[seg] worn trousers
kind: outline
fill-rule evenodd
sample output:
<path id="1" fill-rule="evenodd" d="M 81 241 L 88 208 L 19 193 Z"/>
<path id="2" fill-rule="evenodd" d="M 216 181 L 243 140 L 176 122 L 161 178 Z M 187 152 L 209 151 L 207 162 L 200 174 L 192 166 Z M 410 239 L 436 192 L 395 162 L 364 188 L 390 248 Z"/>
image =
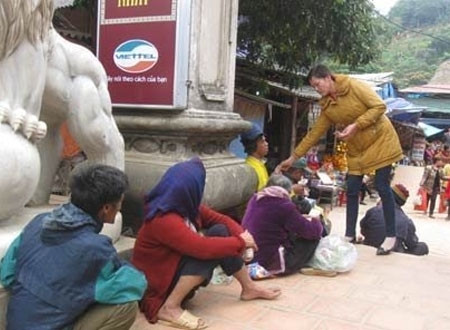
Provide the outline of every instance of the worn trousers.
<path id="1" fill-rule="evenodd" d="M 291 243 L 291 247 L 285 249 L 285 268 L 286 266 L 285 274 L 291 274 L 297 272 L 302 268 L 307 266 L 309 261 L 313 256 L 318 245 L 321 239 L 313 240 L 309 240 L 297 237 L 296 235 L 290 234 L 289 239 Z"/>
<path id="2" fill-rule="evenodd" d="M 378 169 L 375 173 L 375 187 L 381 199 L 386 229 L 386 237 L 396 237 L 395 216 L 395 200 L 390 185 L 390 180 L 392 167 L 391 165 Z M 359 203 L 359 195 L 361 190 L 363 175 L 347 175 L 347 197 L 346 220 L 346 231 L 345 236 L 350 237 L 356 237 L 356 226 L 358 217 Z"/>
<path id="3" fill-rule="evenodd" d="M 112 305 L 100 304 L 96 304 L 89 308 L 83 315 L 79 317 L 74 326 L 73 330 L 129 330 L 135 320 L 138 309 L 138 305 L 137 302 L 131 302 L 129 303 Z"/>
<path id="4" fill-rule="evenodd" d="M 429 204 L 429 215 L 432 216 L 434 212 L 437 198 L 438 193 L 439 195 L 439 190 L 435 189 L 436 190 L 433 190 L 431 194 L 427 194 L 427 201 Z"/>
<path id="5" fill-rule="evenodd" d="M 186 298 L 185 296 L 185 301 L 192 298 L 199 287 L 208 285 L 211 279 L 215 268 L 220 265 L 226 275 L 230 276 L 237 272 L 244 266 L 244 262 L 241 256 L 233 256 L 215 259 L 204 260 L 188 256 L 183 256 L 179 264 L 176 272 L 168 291 L 171 293 L 181 276 L 200 276 L 204 278 L 202 284 L 192 289 Z M 222 224 L 215 224 L 204 231 L 204 235 L 210 237 L 228 237 L 230 235 L 226 226 Z"/>

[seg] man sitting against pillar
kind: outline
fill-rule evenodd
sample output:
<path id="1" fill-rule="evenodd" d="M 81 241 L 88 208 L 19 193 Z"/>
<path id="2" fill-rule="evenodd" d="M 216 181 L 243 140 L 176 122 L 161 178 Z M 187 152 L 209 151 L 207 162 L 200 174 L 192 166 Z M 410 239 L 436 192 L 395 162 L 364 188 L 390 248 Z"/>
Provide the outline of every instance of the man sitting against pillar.
<path id="1" fill-rule="evenodd" d="M 138 309 L 137 301 L 141 299 L 147 287 L 147 283 L 144 275 L 127 262 L 120 260 L 110 238 L 99 233 L 105 223 L 113 223 L 120 209 L 128 182 L 126 175 L 119 169 L 106 165 L 78 166 L 73 172 L 70 185 L 71 200 L 49 212 L 39 214 L 29 223 L 11 245 L 0 263 L 0 283 L 12 293 L 7 310 L 7 330 L 48 329 L 96 330 L 101 329 L 129 329 L 134 322 Z"/>
<path id="2" fill-rule="evenodd" d="M 265 165 L 265 157 L 267 156 L 269 149 L 269 145 L 265 138 L 264 134 L 261 128 L 257 124 L 253 123 L 251 129 L 241 134 L 241 143 L 243 144 L 245 152 L 247 153 L 246 163 L 253 168 L 257 176 L 258 182 L 257 187 L 255 187 L 255 190 L 259 191 L 263 189 L 266 185 L 268 181 L 269 177 L 267 169 Z"/>

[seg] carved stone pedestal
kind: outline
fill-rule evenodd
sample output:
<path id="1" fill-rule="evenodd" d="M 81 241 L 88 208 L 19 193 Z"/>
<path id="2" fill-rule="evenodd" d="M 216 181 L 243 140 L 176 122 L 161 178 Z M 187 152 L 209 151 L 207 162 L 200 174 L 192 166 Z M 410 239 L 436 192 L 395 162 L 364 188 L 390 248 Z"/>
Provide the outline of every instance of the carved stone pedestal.
<path id="1" fill-rule="evenodd" d="M 216 209 L 223 210 L 240 204 L 250 197 L 256 184 L 256 177 L 253 171 L 245 164 L 244 160 L 236 158 L 229 150 L 230 141 L 240 133 L 250 127 L 250 123 L 243 121 L 237 113 L 189 109 L 182 112 L 154 112 L 144 115 L 119 115 L 115 117 L 120 130 L 124 136 L 126 149 L 126 160 L 125 169 L 130 181 L 131 189 L 140 192 L 145 192 L 156 184 L 167 168 L 177 162 L 187 160 L 198 155 L 204 163 L 207 173 L 204 202 Z"/>
<path id="2" fill-rule="evenodd" d="M 187 79 L 179 82 L 177 86 L 182 86 L 174 92 L 174 98 L 187 99 L 174 107 L 158 108 L 158 104 L 145 109 L 145 105 L 137 109 L 116 109 L 115 116 L 116 122 L 125 140 L 125 170 L 130 179 L 132 189 L 141 192 L 146 191 L 154 186 L 167 168 L 177 162 L 189 159 L 197 155 L 203 160 L 207 173 L 207 179 L 204 202 L 216 209 L 222 210 L 241 204 L 248 199 L 256 186 L 256 176 L 243 160 L 235 157 L 229 150 L 230 141 L 250 127 L 250 123 L 245 121 L 233 110 L 238 4 L 237 0 L 193 0 L 183 2 L 181 18 L 189 20 L 188 29 L 182 31 L 190 35 L 186 40 L 178 34 L 178 50 L 188 48 L 186 55 L 179 51 L 175 56 L 189 59 L 178 66 L 176 78 L 184 79 L 186 73 Z"/>

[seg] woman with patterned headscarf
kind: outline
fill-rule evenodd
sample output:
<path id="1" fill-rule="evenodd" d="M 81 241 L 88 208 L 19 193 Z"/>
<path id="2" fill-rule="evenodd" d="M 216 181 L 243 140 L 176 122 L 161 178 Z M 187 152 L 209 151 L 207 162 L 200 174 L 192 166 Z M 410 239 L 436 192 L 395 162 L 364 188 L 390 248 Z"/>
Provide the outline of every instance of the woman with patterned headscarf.
<path id="1" fill-rule="evenodd" d="M 252 236 L 233 220 L 201 204 L 205 185 L 206 171 L 199 157 L 176 164 L 168 169 L 159 182 L 145 197 L 145 220 L 138 234 L 131 262 L 139 269 L 144 272 L 149 283 L 148 289 L 141 302 L 141 309 L 151 323 L 159 322 L 170 326 L 191 329 L 202 329 L 207 327 L 205 321 L 182 309 L 182 303 L 193 296 L 197 288 L 207 285 L 216 266 L 220 265 L 227 275 L 233 275 L 242 287 L 240 298 L 244 300 L 261 299 L 274 299 L 282 293 L 276 288 L 266 289 L 254 283 L 250 278 L 242 257 L 246 248 L 257 248 Z"/>

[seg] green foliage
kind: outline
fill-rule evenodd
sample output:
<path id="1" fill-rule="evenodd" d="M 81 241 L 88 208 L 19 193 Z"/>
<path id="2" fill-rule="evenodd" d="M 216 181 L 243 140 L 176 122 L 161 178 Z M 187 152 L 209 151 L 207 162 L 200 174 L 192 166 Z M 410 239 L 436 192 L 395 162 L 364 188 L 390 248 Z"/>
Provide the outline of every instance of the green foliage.
<path id="1" fill-rule="evenodd" d="M 391 10 L 389 14 L 389 18 L 408 28 L 417 28 L 434 25 L 441 23 L 446 23 L 449 21 L 450 13 L 450 0 L 400 0 Z"/>
<path id="2" fill-rule="evenodd" d="M 386 46 L 380 58 L 374 61 L 373 65 L 379 68 L 379 71 L 394 71 L 394 82 L 401 88 L 414 85 L 426 84 L 433 75 L 440 64 L 444 61 L 449 59 L 450 45 L 450 41 L 445 43 L 445 38 L 450 35 L 450 24 L 429 27 L 428 29 L 422 29 L 422 34 L 407 32 L 399 33 L 394 36 L 391 43 Z M 436 38 L 429 37 L 434 35 Z"/>
<path id="3" fill-rule="evenodd" d="M 75 0 L 74 3 L 73 7 L 76 8 L 80 7 L 89 8 L 93 8 L 91 7 L 96 6 L 96 0 Z"/>
<path id="4" fill-rule="evenodd" d="M 377 35 L 376 42 L 383 50 L 380 55 L 366 65 L 353 67 L 330 61 L 327 62 L 332 69 L 337 72 L 350 73 L 394 72 L 394 83 L 400 88 L 416 85 L 426 84 L 431 78 L 440 64 L 446 60 L 450 59 L 450 10 L 450 0 L 399 0 L 390 12 L 388 18 L 379 16 L 375 24 Z"/>
<path id="5" fill-rule="evenodd" d="M 240 0 L 240 19 L 238 31 L 238 45 L 239 49 L 249 63 L 281 72 L 280 81 L 293 87 L 302 83 L 297 74 L 305 71 L 316 62 L 326 57 L 342 63 L 347 63 L 351 66 L 368 63 L 373 59 L 379 50 L 379 46 L 376 42 L 373 8 L 370 2 L 365 0 L 324 0 L 320 1 L 312 0 Z"/>

